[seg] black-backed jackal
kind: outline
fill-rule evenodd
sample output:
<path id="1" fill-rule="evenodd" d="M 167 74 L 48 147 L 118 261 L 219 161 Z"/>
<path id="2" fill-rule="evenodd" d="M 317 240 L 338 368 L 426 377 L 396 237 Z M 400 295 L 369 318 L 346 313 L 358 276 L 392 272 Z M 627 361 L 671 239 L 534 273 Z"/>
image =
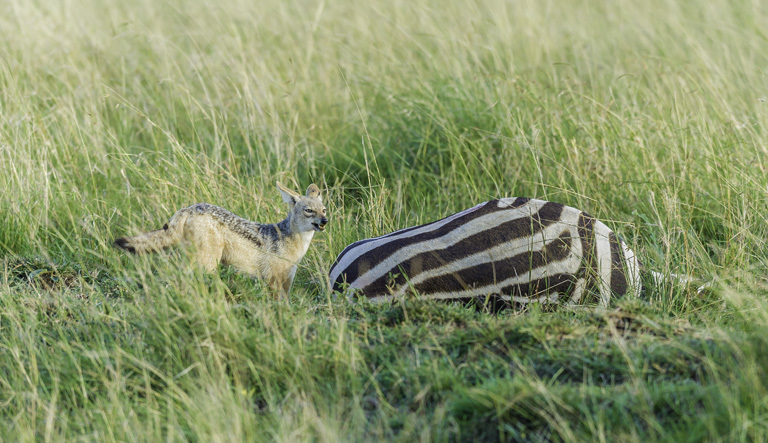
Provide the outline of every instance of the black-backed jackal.
<path id="1" fill-rule="evenodd" d="M 278 182 L 277 186 L 285 202 L 291 206 L 288 216 L 279 223 L 265 224 L 249 221 L 215 205 L 200 203 L 182 209 L 175 213 L 162 229 L 131 237 L 117 238 L 115 245 L 132 253 L 154 252 L 178 244 L 188 246 L 191 259 L 208 271 L 214 271 L 219 263 L 228 264 L 240 271 L 265 281 L 270 288 L 283 296 L 287 296 L 295 275 L 298 264 L 307 251 L 315 231 L 323 231 L 328 221 L 319 188 L 314 184 L 308 186 L 305 197 L 286 188 Z"/>

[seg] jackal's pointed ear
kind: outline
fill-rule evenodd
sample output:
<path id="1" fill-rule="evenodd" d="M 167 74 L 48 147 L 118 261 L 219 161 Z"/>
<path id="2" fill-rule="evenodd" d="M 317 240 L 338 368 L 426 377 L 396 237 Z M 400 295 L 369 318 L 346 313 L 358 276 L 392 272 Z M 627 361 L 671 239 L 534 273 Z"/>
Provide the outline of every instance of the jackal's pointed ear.
<path id="1" fill-rule="evenodd" d="M 312 198 L 316 198 L 321 201 L 322 201 L 322 196 L 321 196 L 319 187 L 314 184 L 312 184 L 307 188 L 306 195 L 306 196 Z"/>
<path id="2" fill-rule="evenodd" d="M 280 182 L 276 182 L 277 187 L 282 195 L 283 201 L 287 203 L 296 204 L 300 197 L 297 193 L 291 190 L 284 187 Z"/>

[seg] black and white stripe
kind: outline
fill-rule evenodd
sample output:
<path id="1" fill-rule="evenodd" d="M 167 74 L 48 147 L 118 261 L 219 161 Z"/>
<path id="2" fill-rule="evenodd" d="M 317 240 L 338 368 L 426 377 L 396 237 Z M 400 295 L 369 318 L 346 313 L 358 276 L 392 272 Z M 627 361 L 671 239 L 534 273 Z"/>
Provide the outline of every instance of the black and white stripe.
<path id="1" fill-rule="evenodd" d="M 604 224 L 579 210 L 556 203 L 524 198 L 505 198 L 484 203 L 432 223 L 400 230 L 380 237 L 358 241 L 345 248 L 329 271 L 334 290 L 341 292 L 348 287 L 352 296 L 363 296 L 374 302 L 401 296 L 410 290 L 434 299 L 463 299 L 491 295 L 496 295 L 509 302 L 521 303 L 536 302 L 576 304 L 591 303 L 608 304 L 612 294 L 638 293 L 640 288 L 639 265 L 634 253 Z"/>

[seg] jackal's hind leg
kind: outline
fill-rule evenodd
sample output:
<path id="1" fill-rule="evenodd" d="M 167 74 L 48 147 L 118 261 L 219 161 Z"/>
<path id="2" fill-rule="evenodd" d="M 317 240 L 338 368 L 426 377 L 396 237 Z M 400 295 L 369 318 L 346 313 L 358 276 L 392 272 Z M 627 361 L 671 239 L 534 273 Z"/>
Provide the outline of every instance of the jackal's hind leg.
<path id="1" fill-rule="evenodd" d="M 221 261 L 224 249 L 224 239 L 221 233 L 214 227 L 208 224 L 198 222 L 185 232 L 185 238 L 188 248 L 188 253 L 191 261 L 197 264 L 208 272 L 214 272 Z M 188 222 L 188 225 L 192 224 Z"/>
<path id="2" fill-rule="evenodd" d="M 213 248 L 209 248 L 202 251 L 198 250 L 191 253 L 190 258 L 192 262 L 197 264 L 201 267 L 206 271 L 210 273 L 215 272 L 220 262 L 221 255 L 221 251 L 216 252 Z"/>

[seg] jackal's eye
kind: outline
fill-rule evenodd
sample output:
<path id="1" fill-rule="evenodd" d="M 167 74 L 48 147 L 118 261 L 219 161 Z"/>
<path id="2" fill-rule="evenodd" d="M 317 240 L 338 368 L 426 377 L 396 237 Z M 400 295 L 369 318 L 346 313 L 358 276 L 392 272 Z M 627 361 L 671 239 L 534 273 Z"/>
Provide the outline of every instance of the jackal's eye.
<path id="1" fill-rule="evenodd" d="M 306 213 L 304 214 L 310 215 L 314 212 L 310 209 L 309 208 L 305 208 L 304 212 Z"/>

